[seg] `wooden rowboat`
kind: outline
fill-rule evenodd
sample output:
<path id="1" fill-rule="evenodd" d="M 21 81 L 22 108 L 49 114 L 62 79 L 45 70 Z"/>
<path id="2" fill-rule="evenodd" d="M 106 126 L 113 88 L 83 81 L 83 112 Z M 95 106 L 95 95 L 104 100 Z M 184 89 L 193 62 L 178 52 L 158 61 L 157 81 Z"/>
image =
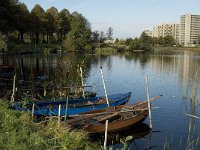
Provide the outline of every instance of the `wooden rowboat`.
<path id="1" fill-rule="evenodd" d="M 85 130 L 89 132 L 90 133 L 104 133 L 105 131 L 105 121 L 108 120 L 108 132 L 116 132 L 127 129 L 128 128 L 139 123 L 143 122 L 148 115 L 148 101 L 142 101 L 144 102 L 139 102 L 133 105 L 123 105 L 114 107 L 110 107 L 102 110 L 96 111 L 92 111 L 87 113 L 81 114 L 75 116 L 71 116 L 72 118 L 66 122 L 73 128 L 77 128 L 77 127 Z M 150 99 L 150 100 L 154 100 L 160 97 L 161 96 L 157 96 L 155 97 Z"/>
<path id="2" fill-rule="evenodd" d="M 57 101 L 49 101 L 29 102 L 25 103 L 21 102 L 16 102 L 13 104 L 13 108 L 16 110 L 23 111 L 27 111 L 37 116 L 58 116 L 60 113 L 60 116 L 71 115 L 73 115 L 88 112 L 94 110 L 98 110 L 103 109 L 108 107 L 107 102 L 105 99 L 105 96 L 100 96 L 102 97 L 93 97 L 78 99 L 69 99 L 67 104 L 67 100 Z M 126 93 L 110 95 L 108 97 L 109 105 L 112 106 L 118 106 L 127 103 L 131 95 L 131 92 Z M 60 105 L 60 109 L 59 111 L 59 107 Z M 34 105 L 34 109 L 33 107 Z"/>

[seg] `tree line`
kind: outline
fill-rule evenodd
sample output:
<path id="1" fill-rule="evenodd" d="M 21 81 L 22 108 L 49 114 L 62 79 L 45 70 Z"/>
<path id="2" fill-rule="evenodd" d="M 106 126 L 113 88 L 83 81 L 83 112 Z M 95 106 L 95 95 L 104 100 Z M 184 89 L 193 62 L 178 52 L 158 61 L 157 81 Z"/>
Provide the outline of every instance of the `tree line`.
<path id="1" fill-rule="evenodd" d="M 91 50 L 93 46 L 92 43 L 99 41 L 105 38 L 105 36 L 103 32 L 96 31 L 92 32 L 90 23 L 83 15 L 77 12 L 70 13 L 67 9 L 64 9 L 59 12 L 56 7 L 51 7 L 45 11 L 39 4 L 36 4 L 33 9 L 29 11 L 26 4 L 22 3 L 17 0 L 0 0 L 0 29 L 1 39 L 0 41 L 5 40 L 5 35 L 8 41 L 17 44 L 38 44 L 42 43 L 53 44 L 62 44 L 65 49 L 74 51 L 77 50 Z"/>
<path id="2" fill-rule="evenodd" d="M 172 46 L 177 45 L 177 43 L 176 41 L 172 36 L 168 35 L 164 37 L 152 37 L 148 36 L 144 31 L 140 36 L 139 38 L 127 38 L 126 40 L 122 40 L 116 39 L 115 43 L 117 43 L 119 45 L 125 45 L 127 46 L 129 50 L 151 50 L 155 47 L 162 46 L 160 47 Z"/>

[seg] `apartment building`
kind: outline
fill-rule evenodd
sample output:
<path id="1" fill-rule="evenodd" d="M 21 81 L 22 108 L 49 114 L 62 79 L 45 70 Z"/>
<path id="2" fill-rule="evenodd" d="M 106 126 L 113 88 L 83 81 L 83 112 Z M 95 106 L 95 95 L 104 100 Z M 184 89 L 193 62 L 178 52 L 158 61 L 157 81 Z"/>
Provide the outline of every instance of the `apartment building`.
<path id="1" fill-rule="evenodd" d="M 164 37 L 168 35 L 172 36 L 176 41 L 177 42 L 179 42 L 179 24 L 175 24 L 175 23 L 173 24 L 166 24 L 158 25 L 153 27 L 153 37 Z"/>
<path id="2" fill-rule="evenodd" d="M 194 46 L 200 42 L 199 40 L 200 32 L 200 15 L 196 15 L 186 14 L 187 15 L 182 15 L 180 18 L 180 39 L 179 44 L 183 46 Z"/>

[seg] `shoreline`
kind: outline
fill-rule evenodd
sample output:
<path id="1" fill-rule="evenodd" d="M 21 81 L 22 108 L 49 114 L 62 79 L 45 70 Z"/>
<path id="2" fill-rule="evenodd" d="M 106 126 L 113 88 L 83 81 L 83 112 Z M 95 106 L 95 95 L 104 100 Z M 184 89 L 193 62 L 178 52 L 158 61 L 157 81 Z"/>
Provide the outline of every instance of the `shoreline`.
<path id="1" fill-rule="evenodd" d="M 154 47 L 154 51 L 164 51 L 168 50 L 179 51 L 200 51 L 200 47 Z"/>

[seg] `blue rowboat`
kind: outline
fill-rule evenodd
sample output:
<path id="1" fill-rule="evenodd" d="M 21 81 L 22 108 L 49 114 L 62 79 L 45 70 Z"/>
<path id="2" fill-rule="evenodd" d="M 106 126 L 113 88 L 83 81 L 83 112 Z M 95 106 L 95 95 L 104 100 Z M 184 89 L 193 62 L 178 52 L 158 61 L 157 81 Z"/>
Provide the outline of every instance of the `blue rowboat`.
<path id="1" fill-rule="evenodd" d="M 59 114 L 59 106 L 61 106 L 60 111 L 60 116 L 71 115 L 88 112 L 94 110 L 98 110 L 103 109 L 108 107 L 107 102 L 104 95 L 99 97 L 91 97 L 83 99 L 69 99 L 67 105 L 67 100 L 53 101 L 47 101 L 29 102 L 25 103 L 21 102 L 16 102 L 13 104 L 13 108 L 16 110 L 23 111 L 27 111 L 37 116 L 58 116 Z M 131 95 L 131 92 L 126 93 L 110 95 L 108 97 L 110 107 L 111 106 L 118 106 L 127 103 Z M 66 106 L 68 106 L 67 110 L 66 107 Z M 34 110 L 33 108 L 34 105 Z"/>

